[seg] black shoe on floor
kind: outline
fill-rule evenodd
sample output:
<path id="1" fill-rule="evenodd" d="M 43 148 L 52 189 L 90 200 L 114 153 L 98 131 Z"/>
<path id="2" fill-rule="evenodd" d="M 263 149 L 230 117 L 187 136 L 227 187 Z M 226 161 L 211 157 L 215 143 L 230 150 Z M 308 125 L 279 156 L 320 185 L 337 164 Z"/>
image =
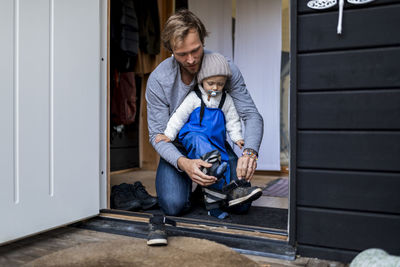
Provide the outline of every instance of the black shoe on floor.
<path id="1" fill-rule="evenodd" d="M 152 246 L 164 246 L 168 244 L 167 239 L 167 234 L 165 228 L 165 224 L 170 224 L 168 225 L 176 226 L 176 222 L 165 217 L 165 216 L 158 214 L 156 214 L 151 217 L 150 216 L 149 225 L 149 232 L 147 240 L 147 245 Z"/>
<path id="2" fill-rule="evenodd" d="M 130 211 L 135 211 L 140 209 L 141 207 L 141 203 L 135 196 L 131 190 L 131 186 L 130 184 L 122 183 L 122 184 L 113 186 L 111 192 L 110 200 L 111 208 L 116 209 Z"/>
<path id="3" fill-rule="evenodd" d="M 236 206 L 236 205 L 253 201 L 261 197 L 262 193 L 262 189 L 258 187 L 254 186 L 255 187 L 251 187 L 250 183 L 243 179 L 242 180 L 238 180 L 230 182 L 229 184 L 223 187 L 222 191 L 227 194 L 228 207 Z"/>
<path id="4" fill-rule="evenodd" d="M 157 198 L 150 195 L 145 189 L 145 188 L 140 181 L 138 181 L 133 184 L 132 191 L 137 199 L 139 200 L 142 208 L 144 210 L 150 209 L 156 206 L 158 201 L 157 202 Z"/>

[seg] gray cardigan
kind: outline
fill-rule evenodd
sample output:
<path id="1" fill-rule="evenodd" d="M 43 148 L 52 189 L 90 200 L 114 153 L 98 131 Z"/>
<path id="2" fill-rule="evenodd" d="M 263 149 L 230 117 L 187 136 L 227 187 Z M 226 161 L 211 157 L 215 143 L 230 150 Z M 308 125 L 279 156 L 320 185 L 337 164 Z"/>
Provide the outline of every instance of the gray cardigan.
<path id="1" fill-rule="evenodd" d="M 178 169 L 177 162 L 178 158 L 183 156 L 173 144 L 163 142 L 155 143 L 155 138 L 157 134 L 163 134 L 170 117 L 183 101 L 188 93 L 193 90 L 196 80 L 193 80 L 190 85 L 185 85 L 182 81 L 178 62 L 171 56 L 158 65 L 156 69 L 151 73 L 147 83 L 146 92 L 148 125 L 150 142 L 161 157 Z M 247 89 L 242 76 L 237 66 L 228 59 L 229 64 L 232 72 L 232 77 L 228 82 L 226 87 L 229 93 L 232 98 L 240 118 L 244 123 L 244 132 L 245 148 L 251 148 L 258 152 L 263 135 L 263 120 L 256 107 Z M 205 50 L 204 53 L 211 53 Z"/>

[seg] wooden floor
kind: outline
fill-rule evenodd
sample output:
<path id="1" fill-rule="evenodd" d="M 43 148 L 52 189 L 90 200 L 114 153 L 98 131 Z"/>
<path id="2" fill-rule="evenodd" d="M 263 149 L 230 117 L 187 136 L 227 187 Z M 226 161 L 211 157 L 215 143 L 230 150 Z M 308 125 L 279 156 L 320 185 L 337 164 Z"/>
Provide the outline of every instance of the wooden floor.
<path id="1" fill-rule="evenodd" d="M 155 183 L 155 179 L 156 171 L 146 170 L 133 170 L 126 172 L 119 172 L 111 174 L 111 186 L 116 185 L 123 183 L 133 183 L 137 181 L 141 181 L 145 188 L 151 195 L 156 196 Z M 253 206 L 266 207 L 288 209 L 288 198 L 263 196 L 255 202 L 253 202 Z M 279 178 L 283 178 L 288 179 L 288 174 L 275 175 L 261 174 L 256 174 L 252 180 L 252 185 L 261 187 L 265 187 L 268 183 Z"/>
<path id="2" fill-rule="evenodd" d="M 128 240 L 134 237 L 130 237 L 93 231 L 79 229 L 71 227 L 63 227 L 11 243 L 7 245 L 0 246 L 0 266 L 20 266 L 31 261 L 54 252 L 86 243 L 100 242 L 116 240 Z M 294 261 L 288 261 L 264 257 L 254 256 L 248 256 L 251 260 L 258 262 L 262 266 L 273 266 L 280 267 L 289 266 L 326 267 L 343 267 L 347 265 L 336 262 L 305 258 L 299 258 Z M 144 245 L 146 240 L 141 239 Z"/>

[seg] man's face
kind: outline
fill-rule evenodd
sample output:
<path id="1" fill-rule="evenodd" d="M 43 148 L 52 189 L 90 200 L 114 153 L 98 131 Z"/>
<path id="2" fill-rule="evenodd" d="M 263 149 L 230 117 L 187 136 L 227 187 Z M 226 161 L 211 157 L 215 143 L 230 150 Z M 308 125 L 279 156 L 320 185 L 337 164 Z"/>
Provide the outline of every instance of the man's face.
<path id="1" fill-rule="evenodd" d="M 173 53 L 175 58 L 178 62 L 184 71 L 188 72 L 189 74 L 194 75 L 199 71 L 203 54 L 203 45 L 196 30 L 191 30 L 188 34 L 184 39 L 184 40 L 176 44 L 175 49 L 173 49 Z"/>

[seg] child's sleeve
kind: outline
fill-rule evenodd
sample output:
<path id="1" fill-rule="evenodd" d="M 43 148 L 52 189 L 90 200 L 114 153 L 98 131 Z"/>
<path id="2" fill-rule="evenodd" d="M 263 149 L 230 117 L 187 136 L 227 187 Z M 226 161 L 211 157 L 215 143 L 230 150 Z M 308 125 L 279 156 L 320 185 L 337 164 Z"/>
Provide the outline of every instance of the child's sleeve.
<path id="1" fill-rule="evenodd" d="M 226 97 L 224 105 L 222 109 L 224 113 L 226 121 L 226 129 L 232 141 L 236 143 L 237 141 L 242 140 L 243 140 L 241 123 L 240 118 L 234 105 L 232 98 L 227 94 Z"/>
<path id="2" fill-rule="evenodd" d="M 174 141 L 177 135 L 183 126 L 187 121 L 190 115 L 193 111 L 195 108 L 197 103 L 196 98 L 198 99 L 197 95 L 193 92 L 192 92 L 187 95 L 187 96 L 182 103 L 176 110 L 169 120 L 167 124 L 167 126 L 164 132 L 165 135 L 173 141 Z"/>

